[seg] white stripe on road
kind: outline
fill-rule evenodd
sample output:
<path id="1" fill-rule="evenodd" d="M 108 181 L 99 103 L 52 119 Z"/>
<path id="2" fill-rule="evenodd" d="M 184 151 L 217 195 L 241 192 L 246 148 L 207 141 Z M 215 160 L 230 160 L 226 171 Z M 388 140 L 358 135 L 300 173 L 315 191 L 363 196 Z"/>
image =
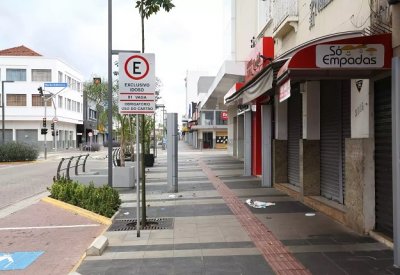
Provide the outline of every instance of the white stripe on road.
<path id="1" fill-rule="evenodd" d="M 70 228 L 89 227 L 97 227 L 101 225 L 97 224 L 85 224 L 83 225 L 70 225 L 52 226 L 46 226 L 28 227 L 16 227 L 0 228 L 0 231 L 15 230 L 20 230 L 39 229 L 57 229 Z"/>

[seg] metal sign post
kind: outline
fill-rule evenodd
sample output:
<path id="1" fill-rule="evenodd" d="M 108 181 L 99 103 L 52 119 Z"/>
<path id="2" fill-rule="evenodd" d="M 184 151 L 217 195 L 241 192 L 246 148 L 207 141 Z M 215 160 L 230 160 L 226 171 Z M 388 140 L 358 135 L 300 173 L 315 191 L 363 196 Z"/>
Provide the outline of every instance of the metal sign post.
<path id="1" fill-rule="evenodd" d="M 139 159 L 140 155 L 139 150 L 140 150 L 139 141 L 139 115 L 136 115 L 136 168 L 136 181 L 137 209 L 137 225 L 136 223 L 137 231 L 137 237 L 140 237 L 140 183 L 140 163 Z"/>
<path id="2" fill-rule="evenodd" d="M 177 113 L 167 113 L 167 179 L 170 186 L 170 192 L 178 193 L 178 132 Z"/>

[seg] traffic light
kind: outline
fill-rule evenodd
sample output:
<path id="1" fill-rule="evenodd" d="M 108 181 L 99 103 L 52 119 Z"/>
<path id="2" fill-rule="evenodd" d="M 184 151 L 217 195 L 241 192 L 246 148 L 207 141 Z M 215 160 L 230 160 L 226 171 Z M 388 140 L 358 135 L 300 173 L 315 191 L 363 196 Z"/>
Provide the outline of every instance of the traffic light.
<path id="1" fill-rule="evenodd" d="M 43 124 L 42 124 L 44 129 L 45 128 L 46 128 L 47 125 L 45 124 L 47 124 L 46 119 L 47 118 L 43 118 Z"/>
<path id="2" fill-rule="evenodd" d="M 54 130 L 54 123 L 51 123 L 51 130 Z"/>
<path id="3" fill-rule="evenodd" d="M 43 97 L 44 96 L 43 92 L 43 88 L 41 86 L 38 88 L 39 94 Z"/>
<path id="4" fill-rule="evenodd" d="M 41 128 L 41 133 L 42 135 L 46 135 L 48 131 L 48 129 L 46 128 Z"/>

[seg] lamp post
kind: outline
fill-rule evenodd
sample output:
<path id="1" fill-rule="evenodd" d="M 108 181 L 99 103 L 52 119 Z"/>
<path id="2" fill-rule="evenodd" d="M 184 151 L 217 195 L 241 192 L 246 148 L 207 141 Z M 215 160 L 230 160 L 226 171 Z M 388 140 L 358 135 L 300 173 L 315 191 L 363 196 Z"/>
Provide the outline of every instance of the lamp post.
<path id="1" fill-rule="evenodd" d="M 3 80 L 2 83 L 2 116 L 2 143 L 4 146 L 5 142 L 5 98 L 4 93 L 5 95 L 4 87 L 4 83 L 11 83 L 15 81 L 9 80 Z"/>

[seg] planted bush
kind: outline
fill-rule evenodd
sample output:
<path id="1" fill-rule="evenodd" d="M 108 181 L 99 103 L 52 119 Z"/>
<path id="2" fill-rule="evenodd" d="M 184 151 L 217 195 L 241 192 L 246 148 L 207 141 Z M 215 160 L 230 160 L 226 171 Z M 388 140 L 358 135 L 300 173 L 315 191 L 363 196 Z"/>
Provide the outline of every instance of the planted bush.
<path id="1" fill-rule="evenodd" d="M 39 151 L 38 148 L 32 145 L 24 143 L 16 142 L 8 142 L 3 145 L 0 145 L 0 162 L 24 161 L 32 161 L 37 159 L 39 155 Z"/>
<path id="2" fill-rule="evenodd" d="M 100 187 L 96 187 L 91 183 L 89 186 L 78 183 L 80 182 L 64 179 L 66 178 L 62 178 L 54 182 L 50 188 L 48 188 L 51 194 L 50 197 L 88 210 L 107 217 L 111 217 L 118 209 L 121 203 L 119 195 L 117 191 L 107 185 Z"/>

